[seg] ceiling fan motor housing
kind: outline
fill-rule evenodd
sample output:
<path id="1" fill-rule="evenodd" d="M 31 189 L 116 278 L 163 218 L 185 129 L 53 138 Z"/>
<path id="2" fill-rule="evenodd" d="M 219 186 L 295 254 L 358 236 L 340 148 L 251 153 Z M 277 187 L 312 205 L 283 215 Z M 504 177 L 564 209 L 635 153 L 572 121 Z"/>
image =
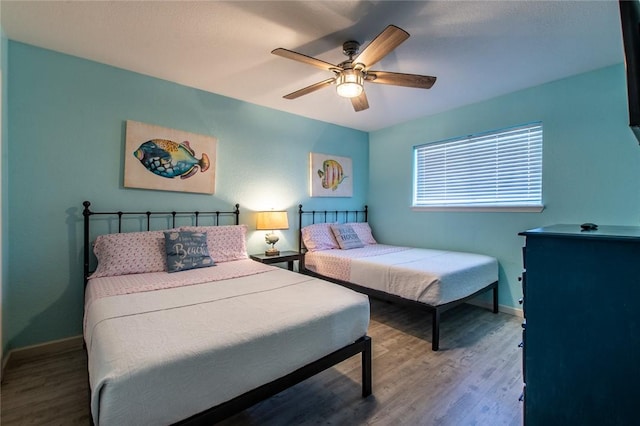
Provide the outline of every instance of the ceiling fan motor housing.
<path id="1" fill-rule="evenodd" d="M 343 43 L 343 53 L 351 59 L 359 52 L 360 44 L 359 42 L 352 40 Z"/>

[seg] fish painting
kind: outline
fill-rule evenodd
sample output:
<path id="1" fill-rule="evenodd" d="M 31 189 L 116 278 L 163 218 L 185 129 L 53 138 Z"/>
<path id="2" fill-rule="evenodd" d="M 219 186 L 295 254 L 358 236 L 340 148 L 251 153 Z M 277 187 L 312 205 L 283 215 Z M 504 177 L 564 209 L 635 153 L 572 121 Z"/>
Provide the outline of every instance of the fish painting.
<path id="1" fill-rule="evenodd" d="M 210 160 L 206 153 L 202 153 L 202 157 L 198 160 L 194 151 L 190 146 L 188 140 L 181 143 L 163 139 L 153 139 L 141 144 L 133 154 L 142 164 L 145 168 L 156 175 L 170 179 L 179 177 L 182 179 L 186 179 L 196 174 L 198 169 L 202 172 L 208 171 L 210 164 Z"/>
<path id="2" fill-rule="evenodd" d="M 343 168 L 341 164 L 337 161 L 332 159 L 328 159 L 323 162 L 322 166 L 322 170 L 317 171 L 318 175 L 321 179 L 321 183 L 323 188 L 328 189 L 335 191 L 347 176 L 344 175 Z"/>

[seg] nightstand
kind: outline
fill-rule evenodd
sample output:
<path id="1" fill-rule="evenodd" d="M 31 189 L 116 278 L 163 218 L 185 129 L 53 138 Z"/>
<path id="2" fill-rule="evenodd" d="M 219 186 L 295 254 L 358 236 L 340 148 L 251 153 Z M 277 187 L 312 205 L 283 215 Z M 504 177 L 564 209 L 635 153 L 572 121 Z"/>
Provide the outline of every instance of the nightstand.
<path id="1" fill-rule="evenodd" d="M 260 262 L 266 264 L 272 264 L 276 263 L 287 262 L 289 271 L 293 271 L 293 265 L 294 261 L 300 261 L 302 257 L 301 253 L 294 251 L 281 251 L 279 255 L 272 256 L 268 256 L 263 253 L 257 254 L 251 254 L 250 257 L 252 260 Z"/>

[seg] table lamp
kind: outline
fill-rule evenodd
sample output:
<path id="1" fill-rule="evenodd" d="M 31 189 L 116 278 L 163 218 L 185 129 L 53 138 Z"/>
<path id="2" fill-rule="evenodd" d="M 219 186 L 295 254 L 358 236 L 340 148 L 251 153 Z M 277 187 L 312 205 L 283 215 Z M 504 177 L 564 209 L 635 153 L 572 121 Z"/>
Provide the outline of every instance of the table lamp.
<path id="1" fill-rule="evenodd" d="M 263 211 L 257 213 L 257 219 L 256 230 L 268 230 L 272 232 L 265 234 L 265 241 L 269 244 L 271 244 L 271 248 L 265 251 L 265 256 L 276 256 L 280 254 L 279 250 L 275 249 L 275 245 L 279 238 L 273 231 L 278 230 L 289 229 L 287 211 Z"/>

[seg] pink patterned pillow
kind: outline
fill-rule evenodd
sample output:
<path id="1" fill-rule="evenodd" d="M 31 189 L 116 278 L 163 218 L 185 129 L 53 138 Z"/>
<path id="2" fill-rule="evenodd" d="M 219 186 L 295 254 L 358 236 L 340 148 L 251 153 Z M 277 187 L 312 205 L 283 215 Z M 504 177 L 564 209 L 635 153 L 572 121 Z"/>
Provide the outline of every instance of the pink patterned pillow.
<path id="1" fill-rule="evenodd" d="M 377 244 L 377 242 L 372 235 L 372 232 L 369 223 L 365 222 L 358 222 L 356 223 L 348 223 L 345 225 L 350 225 L 355 232 L 360 240 L 365 244 L 369 245 L 370 244 Z"/>
<path id="2" fill-rule="evenodd" d="M 226 225 L 224 226 L 186 226 L 180 227 L 180 231 L 206 232 L 207 236 L 207 243 L 210 257 L 218 263 L 248 258 L 246 247 L 246 237 L 247 225 Z"/>
<path id="3" fill-rule="evenodd" d="M 339 246 L 330 228 L 331 224 L 329 223 L 317 223 L 302 228 L 301 232 L 304 245 L 309 251 L 314 251 L 335 249 L 339 249 Z"/>
<path id="4" fill-rule="evenodd" d="M 98 263 L 96 270 L 89 278 L 93 278 L 163 271 L 167 271 L 164 236 L 163 231 L 150 231 L 148 232 L 132 232 L 101 235 L 96 238 L 94 250 Z"/>

